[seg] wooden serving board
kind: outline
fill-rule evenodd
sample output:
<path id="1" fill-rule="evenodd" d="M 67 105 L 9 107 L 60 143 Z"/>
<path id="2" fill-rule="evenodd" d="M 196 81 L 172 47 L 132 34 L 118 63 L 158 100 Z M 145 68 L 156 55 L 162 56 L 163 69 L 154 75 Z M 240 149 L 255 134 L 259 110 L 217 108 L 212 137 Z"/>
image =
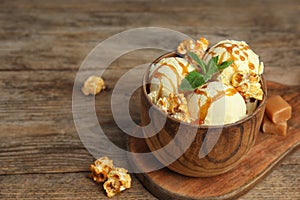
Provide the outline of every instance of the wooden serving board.
<path id="1" fill-rule="evenodd" d="M 141 173 L 136 175 L 144 186 L 157 197 L 160 199 L 200 200 L 209 199 L 215 200 L 235 198 L 245 193 L 253 187 L 277 164 L 289 153 L 297 147 L 300 143 L 300 86 L 287 86 L 272 82 L 268 82 L 268 96 L 280 94 L 292 107 L 292 117 L 288 122 L 288 135 L 285 137 L 260 133 L 253 148 L 247 155 L 245 159 L 234 169 L 224 174 L 207 178 L 194 178 L 181 175 L 166 168 L 148 173 Z M 144 140 L 132 137 L 128 138 L 128 147 L 131 152 L 148 152 L 149 150 Z M 138 167 L 142 169 L 147 169 L 146 161 L 140 158 L 134 158 L 133 163 Z"/>

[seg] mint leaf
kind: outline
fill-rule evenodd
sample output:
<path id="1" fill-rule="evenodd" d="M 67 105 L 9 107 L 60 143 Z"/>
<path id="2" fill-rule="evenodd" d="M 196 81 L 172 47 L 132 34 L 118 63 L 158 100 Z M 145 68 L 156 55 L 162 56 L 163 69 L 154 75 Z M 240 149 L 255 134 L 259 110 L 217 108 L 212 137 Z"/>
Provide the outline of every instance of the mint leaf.
<path id="1" fill-rule="evenodd" d="M 200 73 L 196 71 L 191 71 L 182 81 L 180 87 L 181 90 L 193 90 L 202 85 L 206 82 L 204 78 Z"/>
<path id="2" fill-rule="evenodd" d="M 219 60 L 219 56 L 212 57 L 209 61 L 208 64 L 205 64 L 204 61 L 199 58 L 198 55 L 192 52 L 187 52 L 187 55 L 191 58 L 198 64 L 201 69 L 203 73 L 203 74 L 197 71 L 193 71 L 188 74 L 182 81 L 180 87 L 181 90 L 193 90 L 201 86 L 211 79 L 215 73 L 230 66 L 233 62 L 232 60 L 227 61 L 223 62 L 220 64 L 218 64 Z"/>
<path id="3" fill-rule="evenodd" d="M 204 74 L 205 72 L 206 74 L 206 66 L 204 62 L 198 57 L 198 55 L 192 52 L 189 51 L 188 50 L 187 55 L 193 59 L 199 66 Z"/>
<path id="4" fill-rule="evenodd" d="M 215 62 L 218 58 L 219 57 L 214 57 L 209 61 L 207 67 L 208 65 L 208 71 L 206 75 L 209 80 L 218 70 L 219 70 L 217 64 Z"/>
<path id="5" fill-rule="evenodd" d="M 219 58 L 218 54 L 216 57 L 212 57 L 213 62 L 214 60 L 215 65 L 218 65 Z"/>
<path id="6" fill-rule="evenodd" d="M 228 60 L 230 61 L 226 61 L 222 62 L 219 66 L 218 64 L 218 69 L 221 70 L 226 68 L 230 66 L 233 62 L 233 60 Z"/>

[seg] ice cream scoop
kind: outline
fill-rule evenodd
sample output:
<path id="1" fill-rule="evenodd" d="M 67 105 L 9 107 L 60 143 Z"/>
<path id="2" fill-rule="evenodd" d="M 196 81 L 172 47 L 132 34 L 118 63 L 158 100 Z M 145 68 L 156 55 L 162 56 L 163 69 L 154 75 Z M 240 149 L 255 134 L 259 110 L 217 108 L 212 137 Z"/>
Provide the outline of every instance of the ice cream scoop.
<path id="1" fill-rule="evenodd" d="M 197 43 L 201 43 L 203 48 L 199 52 L 194 49 L 197 45 L 186 45 L 191 43 L 190 40 L 182 42 L 177 49 L 184 57 L 167 57 L 159 59 L 158 62 L 151 65 L 149 73 L 150 90 L 148 96 L 154 104 L 155 104 L 164 112 L 175 118 L 185 122 L 191 122 L 196 124 L 213 125 L 223 125 L 236 122 L 253 113 L 256 109 L 259 101 L 263 99 L 263 94 L 261 76 L 264 67 L 258 56 L 250 48 L 247 43 L 243 41 L 227 40 L 222 41 L 213 46 L 206 51 L 208 40 L 202 39 Z M 189 84 L 187 88 L 185 82 Z M 181 82 L 185 87 L 182 87 Z"/>
<path id="2" fill-rule="evenodd" d="M 197 124 L 212 125 L 221 125 L 235 122 L 245 117 L 246 115 L 246 106 L 245 102 L 243 98 L 233 86 L 227 86 L 220 82 L 209 82 L 201 87 L 196 89 L 194 93 L 190 94 L 187 98 L 189 111 L 190 111 L 191 121 L 193 121 Z"/>
<path id="3" fill-rule="evenodd" d="M 179 88 L 182 80 L 188 73 L 196 69 L 196 67 L 189 63 L 186 59 L 179 57 L 170 57 L 161 59 L 158 63 L 153 64 L 150 68 L 149 76 L 150 88 L 150 92 L 148 95 L 152 102 L 156 104 L 162 111 L 175 118 L 182 121 L 186 122 L 190 122 L 190 117 L 185 96 L 179 92 Z"/>
<path id="4" fill-rule="evenodd" d="M 226 68 L 222 72 L 219 76 L 219 80 L 225 84 L 230 85 L 232 78 L 233 74 L 237 72 L 241 72 L 243 74 L 262 74 L 264 67 L 263 63 L 259 61 L 258 55 L 253 52 L 250 48 L 246 42 L 242 41 L 228 40 L 224 40 L 211 47 L 208 52 L 204 56 L 203 61 L 208 62 L 212 57 L 219 56 L 219 64 L 225 61 L 232 60 L 233 62 L 230 67 Z"/>
<path id="5" fill-rule="evenodd" d="M 149 77 L 150 85 L 150 90 L 151 92 L 149 96 L 156 102 L 160 97 L 167 97 L 171 94 L 173 94 L 177 95 L 179 86 L 180 85 L 183 78 L 190 72 L 196 69 L 196 67 L 189 63 L 186 59 L 179 57 L 168 57 L 170 58 L 165 58 L 161 59 L 158 63 L 152 65 L 150 69 Z"/>

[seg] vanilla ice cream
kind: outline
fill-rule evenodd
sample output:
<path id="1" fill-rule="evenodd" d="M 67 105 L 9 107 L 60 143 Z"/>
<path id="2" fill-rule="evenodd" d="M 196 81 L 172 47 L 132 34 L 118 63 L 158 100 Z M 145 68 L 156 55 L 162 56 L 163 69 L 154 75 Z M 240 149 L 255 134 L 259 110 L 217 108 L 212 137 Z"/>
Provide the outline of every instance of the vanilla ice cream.
<path id="1" fill-rule="evenodd" d="M 227 86 L 220 82 L 210 82 L 205 85 L 196 89 L 194 93 L 190 94 L 187 98 L 188 102 L 188 107 L 190 112 L 191 120 L 198 124 L 213 125 L 221 125 L 235 122 L 245 117 L 246 115 L 246 106 L 245 102 L 243 98 L 233 86 Z"/>
<path id="2" fill-rule="evenodd" d="M 225 84 L 229 85 L 231 81 L 233 74 L 237 72 L 241 72 L 244 74 L 252 74 L 250 73 L 258 74 L 262 74 L 264 68 L 263 63 L 259 61 L 259 57 L 252 51 L 246 42 L 242 41 L 228 40 L 224 40 L 211 47 L 209 50 L 204 56 L 203 61 L 208 62 L 213 56 L 219 56 L 219 63 L 230 60 L 234 60 L 231 66 L 223 70 L 219 77 L 221 81 Z"/>
<path id="3" fill-rule="evenodd" d="M 196 67 L 189 63 L 186 59 L 178 57 L 168 57 L 170 58 L 165 58 L 161 59 L 158 63 L 152 65 L 150 69 L 149 77 L 150 87 L 150 92 L 151 90 L 150 96 L 155 102 L 161 97 L 167 97 L 171 94 L 178 94 L 178 90 L 181 83 L 181 80 L 190 72 L 196 69 Z"/>
<path id="4" fill-rule="evenodd" d="M 259 56 L 252 51 L 246 42 L 242 41 L 228 40 L 224 40 L 211 47 L 208 52 L 204 55 L 203 59 L 207 64 L 212 57 L 219 56 L 219 63 L 226 61 L 232 60 L 233 62 L 230 66 L 222 71 L 217 78 L 218 80 L 222 82 L 226 85 L 231 85 L 238 89 L 240 93 L 245 93 L 245 98 L 254 98 L 260 100 L 262 99 L 263 91 L 262 93 L 260 82 L 260 76 L 263 72 L 264 68 L 263 62 L 259 62 Z"/>
<path id="5" fill-rule="evenodd" d="M 254 112 L 258 104 L 258 101 L 263 99 L 263 93 L 261 85 L 261 77 L 264 67 L 258 56 L 252 51 L 246 43 L 242 41 L 226 40 L 220 42 L 205 51 L 209 42 L 203 38 L 198 41 L 199 47 L 189 40 L 181 42 L 178 48 L 178 52 L 185 56 L 184 58 L 178 57 L 169 57 L 161 59 L 158 63 L 153 64 L 150 68 L 149 76 L 150 90 L 148 95 L 151 101 L 159 107 L 164 112 L 175 118 L 185 122 L 208 125 L 222 125 L 236 122 L 244 118 Z M 211 71 L 209 61 L 214 57 L 218 56 L 218 63 L 216 63 L 217 71 L 213 71 L 211 75 L 204 74 Z M 182 81 L 184 78 L 196 85 L 184 91 L 179 89 Z M 188 52 L 194 52 L 199 59 L 203 59 L 202 63 L 195 58 L 189 57 Z M 211 77 L 204 81 L 192 79 L 198 76 Z M 221 68 L 222 63 L 226 61 L 230 66 Z M 190 77 L 186 76 L 191 72 L 193 72 Z M 216 62 L 215 57 L 212 62 Z M 198 69 L 198 65 L 202 65 Z"/>
<path id="6" fill-rule="evenodd" d="M 187 101 L 184 95 L 179 93 L 179 88 L 182 80 L 189 72 L 193 71 L 197 68 L 189 63 L 186 59 L 178 57 L 170 57 L 161 59 L 158 63 L 152 65 L 150 69 L 149 77 L 150 87 L 150 92 L 148 95 L 152 102 L 156 104 L 160 109 L 174 118 L 186 122 L 190 122 L 190 117 L 187 105 Z"/>

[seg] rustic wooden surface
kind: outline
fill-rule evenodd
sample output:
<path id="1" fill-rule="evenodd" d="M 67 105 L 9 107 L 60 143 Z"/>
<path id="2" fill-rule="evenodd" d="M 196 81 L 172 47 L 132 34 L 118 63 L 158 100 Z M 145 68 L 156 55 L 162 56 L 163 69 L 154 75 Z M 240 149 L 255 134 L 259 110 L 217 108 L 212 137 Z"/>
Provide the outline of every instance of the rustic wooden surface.
<path id="1" fill-rule="evenodd" d="M 205 177 L 197 178 L 184 176 L 177 173 L 166 168 L 147 173 L 139 173 L 137 176 L 144 186 L 159 198 L 164 199 L 193 200 L 217 200 L 235 198 L 239 197 L 244 194 L 258 183 L 263 178 L 287 155 L 300 145 L 300 116 L 295 114 L 300 112 L 300 86 L 287 86 L 272 82 L 268 82 L 268 95 L 281 95 L 292 107 L 294 112 L 289 122 L 288 133 L 286 137 L 275 135 L 265 134 L 260 131 L 254 145 L 242 161 L 232 170 L 220 175 L 207 178 Z M 149 152 L 150 145 L 147 146 L 146 139 L 133 137 L 129 137 L 128 142 L 129 149 L 134 152 Z M 149 162 L 149 158 L 139 157 L 133 157 L 132 164 L 144 170 L 148 168 Z"/>
<path id="2" fill-rule="evenodd" d="M 0 5 L 0 127 L 0 199 L 106 199 L 102 189 L 87 178 L 89 165 L 93 160 L 79 139 L 74 124 L 72 113 L 72 89 L 77 70 L 85 57 L 99 42 L 121 31 L 144 26 L 158 26 L 180 31 L 193 37 L 205 36 L 213 43 L 219 40 L 229 38 L 247 41 L 250 45 L 261 57 L 265 64 L 265 74 L 267 79 L 290 85 L 300 85 L 299 48 L 300 34 L 300 4 L 298 0 L 238 1 L 177 1 L 156 1 L 111 0 L 99 1 L 10 1 L 1 0 Z M 239 199 L 300 199 L 300 149 L 298 149 L 287 157 L 261 182 Z M 113 86 L 121 75 L 133 66 L 150 62 L 163 52 L 151 50 L 141 50 L 123 56 L 112 64 L 105 75 L 108 90 L 97 96 L 97 114 L 101 116 L 101 124 L 115 143 L 122 147 L 126 147 L 126 135 L 120 136 L 120 131 L 114 125 L 111 114 L 108 110 L 108 104 Z M 134 178 L 132 188 L 113 199 L 157 199 Z M 137 120 L 139 112 L 133 109 L 132 117 Z"/>

